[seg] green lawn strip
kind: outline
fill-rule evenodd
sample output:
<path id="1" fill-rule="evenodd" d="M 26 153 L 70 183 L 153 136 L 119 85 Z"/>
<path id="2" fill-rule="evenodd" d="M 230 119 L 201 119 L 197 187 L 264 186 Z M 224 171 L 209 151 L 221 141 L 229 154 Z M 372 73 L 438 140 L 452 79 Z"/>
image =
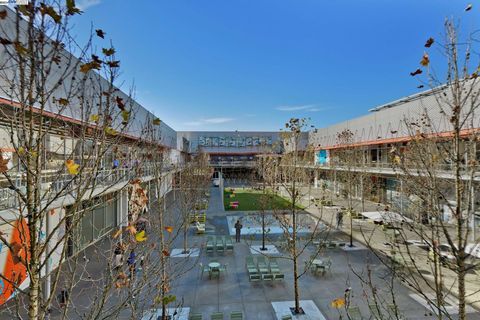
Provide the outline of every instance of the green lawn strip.
<path id="1" fill-rule="evenodd" d="M 235 197 L 230 198 L 230 188 L 226 188 L 224 191 L 224 204 L 225 210 L 230 211 L 258 211 L 262 210 L 261 203 L 262 191 L 255 190 L 251 189 L 235 189 Z M 273 210 L 274 208 L 279 210 L 290 209 L 291 203 L 286 199 L 277 195 L 271 195 L 273 202 L 271 206 L 264 208 L 266 210 Z M 237 209 L 230 209 L 230 203 L 235 201 L 239 201 L 239 205 Z M 303 209 L 301 207 L 297 206 L 299 209 Z"/>

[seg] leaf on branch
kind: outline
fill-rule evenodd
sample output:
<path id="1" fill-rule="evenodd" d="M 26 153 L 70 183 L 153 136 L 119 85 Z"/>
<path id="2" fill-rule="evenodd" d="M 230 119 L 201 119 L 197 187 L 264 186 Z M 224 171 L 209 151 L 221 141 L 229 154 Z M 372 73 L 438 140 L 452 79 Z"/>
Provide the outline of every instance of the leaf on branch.
<path id="1" fill-rule="evenodd" d="M 137 232 L 136 228 L 132 225 L 129 225 L 126 229 L 131 235 L 135 235 Z"/>
<path id="2" fill-rule="evenodd" d="M 345 306 L 345 299 L 343 298 L 336 298 L 338 299 L 334 299 L 331 303 L 331 306 L 334 308 L 339 309 Z"/>
<path id="3" fill-rule="evenodd" d="M 112 46 L 111 48 L 103 48 L 102 51 L 105 56 L 111 56 L 115 54 L 115 50 Z"/>
<path id="4" fill-rule="evenodd" d="M 465 11 L 470 11 L 473 7 L 473 5 L 472 4 L 468 4 L 466 8 L 465 7 Z"/>
<path id="5" fill-rule="evenodd" d="M 105 128 L 105 132 L 106 134 L 114 136 L 118 134 L 118 132 L 114 129 L 110 127 L 106 127 L 108 128 Z"/>
<path id="6" fill-rule="evenodd" d="M 15 49 L 17 52 L 19 54 L 23 56 L 28 54 L 28 50 L 19 42 L 18 41 L 13 45 L 15 45 Z"/>
<path id="7" fill-rule="evenodd" d="M 33 8 L 31 4 L 27 5 L 20 5 L 17 7 L 19 12 L 24 15 L 27 16 L 29 16 L 31 11 Z"/>
<path id="8" fill-rule="evenodd" d="M 116 98 L 117 107 L 118 106 L 120 110 L 124 110 L 125 109 L 125 105 L 122 98 L 118 96 Z"/>
<path id="9" fill-rule="evenodd" d="M 112 68 L 118 68 L 120 67 L 119 63 L 121 62 L 117 60 L 114 61 L 111 61 L 107 62 L 108 66 Z"/>
<path id="10" fill-rule="evenodd" d="M 77 175 L 78 173 L 79 165 L 74 163 L 74 161 L 70 159 L 66 161 L 66 167 L 69 173 L 69 174 L 73 175 Z"/>
<path id="11" fill-rule="evenodd" d="M 68 106 L 69 102 L 70 101 L 64 98 L 61 98 L 57 100 L 58 104 L 62 106 Z"/>
<path id="12" fill-rule="evenodd" d="M 94 69 L 96 70 L 100 70 L 101 64 L 97 61 L 90 61 L 90 62 L 80 65 L 80 72 L 84 73 L 88 73 L 90 71 Z"/>
<path id="13" fill-rule="evenodd" d="M 66 0 L 67 14 L 67 15 L 71 15 L 80 14 L 83 12 L 78 8 L 77 8 L 75 4 L 75 0 Z"/>
<path id="14" fill-rule="evenodd" d="M 176 296 L 172 295 L 168 295 L 163 298 L 163 301 L 166 306 L 167 305 L 176 301 Z"/>
<path id="15" fill-rule="evenodd" d="M 155 118 L 155 120 L 154 118 L 152 122 L 153 124 L 154 125 L 160 125 L 161 124 L 161 120 L 159 118 Z"/>
<path id="16" fill-rule="evenodd" d="M 100 117 L 98 114 L 94 114 L 90 116 L 90 121 L 97 122 L 99 121 Z"/>
<path id="17" fill-rule="evenodd" d="M 0 173 L 6 173 L 8 169 L 7 165 L 10 159 L 4 159 L 2 154 L 0 154 Z"/>
<path id="18" fill-rule="evenodd" d="M 61 17 L 52 6 L 48 6 L 43 3 L 40 6 L 40 13 L 43 15 L 47 15 L 51 17 L 54 21 L 55 23 L 59 24 L 61 21 Z"/>
<path id="19" fill-rule="evenodd" d="M 424 46 L 427 48 L 430 48 L 434 42 L 434 40 L 431 36 L 429 39 L 428 38 Z"/>
<path id="20" fill-rule="evenodd" d="M 410 72 L 411 77 L 412 76 L 415 76 L 421 74 L 423 71 L 421 69 L 417 69 L 413 72 Z"/>
<path id="21" fill-rule="evenodd" d="M 10 40 L 6 38 L 0 37 L 0 44 L 5 45 L 10 45 L 14 43 Z"/>
<path id="22" fill-rule="evenodd" d="M 424 85 L 420 85 L 416 87 L 419 89 L 424 88 Z"/>
<path id="23" fill-rule="evenodd" d="M 106 33 L 102 30 L 100 29 L 96 29 L 95 31 L 97 36 L 103 39 L 104 39 Z"/>
<path id="24" fill-rule="evenodd" d="M 122 230 L 121 228 L 119 229 L 114 233 L 112 237 L 115 239 L 119 236 L 120 236 L 121 232 L 122 234 Z"/>
<path id="25" fill-rule="evenodd" d="M 0 10 L 0 19 L 3 20 L 7 17 L 7 12 L 6 10 L 2 10 L 1 12 Z"/>
<path id="26" fill-rule="evenodd" d="M 147 238 L 144 230 L 143 230 L 139 232 L 135 235 L 135 240 L 138 242 L 143 242 L 147 240 Z"/>
<path id="27" fill-rule="evenodd" d="M 168 233 L 172 233 L 173 231 L 173 227 L 171 226 L 166 226 L 165 229 Z"/>
<path id="28" fill-rule="evenodd" d="M 23 147 L 19 147 L 17 153 L 20 155 L 24 155 L 25 153 L 25 149 Z"/>
<path id="29" fill-rule="evenodd" d="M 427 66 L 428 66 L 430 61 L 429 59 L 429 55 L 426 53 L 424 53 L 424 54 L 421 61 L 420 62 L 421 65 L 426 67 Z"/>
<path id="30" fill-rule="evenodd" d="M 171 255 L 170 254 L 167 250 L 162 250 L 163 255 L 167 257 Z"/>
<path id="31" fill-rule="evenodd" d="M 130 111 L 124 110 L 123 109 L 121 113 L 122 119 L 123 119 L 122 124 L 126 125 L 128 123 L 130 116 Z"/>

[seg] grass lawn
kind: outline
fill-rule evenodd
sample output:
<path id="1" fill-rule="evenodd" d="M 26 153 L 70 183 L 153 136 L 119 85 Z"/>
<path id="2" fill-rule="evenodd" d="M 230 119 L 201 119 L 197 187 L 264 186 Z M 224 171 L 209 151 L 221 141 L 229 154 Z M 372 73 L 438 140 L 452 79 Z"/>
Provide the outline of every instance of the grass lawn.
<path id="1" fill-rule="evenodd" d="M 261 203 L 262 196 L 262 192 L 257 190 L 249 189 L 234 189 L 234 197 L 230 198 L 231 192 L 230 193 L 231 188 L 225 188 L 224 193 L 224 204 L 225 210 L 230 211 L 260 211 L 262 208 L 262 201 Z M 290 208 L 291 204 L 289 201 L 277 195 L 270 195 L 270 201 L 267 202 L 264 209 L 267 210 L 273 210 L 275 209 L 279 210 L 286 209 Z M 230 208 L 230 202 L 234 201 L 238 201 L 239 205 L 237 209 Z M 301 209 L 300 207 L 297 208 Z"/>

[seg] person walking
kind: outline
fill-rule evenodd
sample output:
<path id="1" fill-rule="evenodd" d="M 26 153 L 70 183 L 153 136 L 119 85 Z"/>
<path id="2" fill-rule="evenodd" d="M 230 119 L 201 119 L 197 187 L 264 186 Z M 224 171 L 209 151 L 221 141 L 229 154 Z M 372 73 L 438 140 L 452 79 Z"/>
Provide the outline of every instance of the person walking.
<path id="1" fill-rule="evenodd" d="M 127 260 L 127 263 L 129 267 L 130 274 L 130 278 L 133 279 L 135 275 L 136 269 L 136 255 L 134 249 L 132 249 Z"/>
<path id="2" fill-rule="evenodd" d="M 236 224 L 235 222 L 236 236 L 236 241 L 237 243 L 240 242 L 241 232 L 242 227 L 243 227 L 241 223 L 240 224 L 240 220 L 237 220 Z"/>
<path id="3" fill-rule="evenodd" d="M 336 220 L 337 220 L 337 224 L 336 228 L 339 229 L 342 227 L 343 223 L 343 211 L 337 211 Z"/>

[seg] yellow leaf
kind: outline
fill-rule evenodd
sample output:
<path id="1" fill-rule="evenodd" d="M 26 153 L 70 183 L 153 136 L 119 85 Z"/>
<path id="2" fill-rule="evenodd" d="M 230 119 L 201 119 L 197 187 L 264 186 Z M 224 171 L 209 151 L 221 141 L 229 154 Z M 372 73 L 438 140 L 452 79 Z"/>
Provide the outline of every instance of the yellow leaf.
<path id="1" fill-rule="evenodd" d="M 124 109 L 121 113 L 122 118 L 124 123 L 128 122 L 130 115 L 130 111 L 125 110 Z"/>
<path id="2" fill-rule="evenodd" d="M 338 309 L 343 307 L 344 305 L 345 307 L 345 299 L 343 298 L 338 298 L 336 299 L 331 302 L 331 306 Z"/>
<path id="3" fill-rule="evenodd" d="M 63 105 L 61 106 L 66 106 L 70 103 L 69 102 L 68 100 L 64 98 L 61 98 L 57 100 L 58 104 Z"/>
<path id="4" fill-rule="evenodd" d="M 132 225 L 130 225 L 125 229 L 130 232 L 130 234 L 134 235 L 135 233 L 136 235 L 136 228 Z"/>
<path id="5" fill-rule="evenodd" d="M 67 14 L 68 15 L 80 14 L 83 12 L 75 6 L 75 0 L 66 0 Z"/>
<path id="6" fill-rule="evenodd" d="M 165 229 L 168 233 L 172 233 L 173 231 L 173 227 L 171 226 L 166 226 Z"/>
<path id="7" fill-rule="evenodd" d="M 429 55 L 426 53 L 424 53 L 424 54 L 421 61 L 420 62 L 421 65 L 424 66 L 428 66 L 430 61 L 429 60 Z"/>
<path id="8" fill-rule="evenodd" d="M 117 131 L 114 129 L 110 127 L 108 127 L 105 129 L 105 133 L 111 135 L 115 136 L 116 134 L 117 136 Z"/>
<path id="9" fill-rule="evenodd" d="M 18 150 L 18 154 L 20 155 L 24 155 L 25 153 L 25 149 L 23 147 L 19 147 Z"/>
<path id="10" fill-rule="evenodd" d="M 135 238 L 138 243 L 139 242 L 143 242 L 147 240 L 145 233 L 145 231 L 141 231 L 139 232 L 135 235 Z"/>
<path id="11" fill-rule="evenodd" d="M 73 160 L 67 160 L 66 162 L 66 166 L 69 173 L 69 174 L 74 175 L 78 174 L 78 170 L 79 166 L 78 164 L 75 164 Z"/>
<path id="12" fill-rule="evenodd" d="M 94 114 L 90 116 L 90 121 L 97 122 L 99 121 L 99 116 L 98 114 Z"/>
<path id="13" fill-rule="evenodd" d="M 159 118 L 155 118 L 155 120 L 154 118 L 152 122 L 153 124 L 154 125 L 160 125 L 161 124 L 161 120 Z"/>
<path id="14" fill-rule="evenodd" d="M 113 47 L 108 49 L 107 48 L 103 48 L 102 51 L 105 56 L 113 56 L 111 55 L 115 54 L 115 50 Z"/>
<path id="15" fill-rule="evenodd" d="M 113 235 L 114 240 L 116 238 L 122 233 L 122 229 L 120 229 L 122 228 L 118 229 Z"/>
<path id="16" fill-rule="evenodd" d="M 95 61 L 93 61 L 80 65 L 80 72 L 84 73 L 88 73 L 89 71 L 94 69 L 99 71 L 101 66 L 99 61 L 93 60 Z"/>

